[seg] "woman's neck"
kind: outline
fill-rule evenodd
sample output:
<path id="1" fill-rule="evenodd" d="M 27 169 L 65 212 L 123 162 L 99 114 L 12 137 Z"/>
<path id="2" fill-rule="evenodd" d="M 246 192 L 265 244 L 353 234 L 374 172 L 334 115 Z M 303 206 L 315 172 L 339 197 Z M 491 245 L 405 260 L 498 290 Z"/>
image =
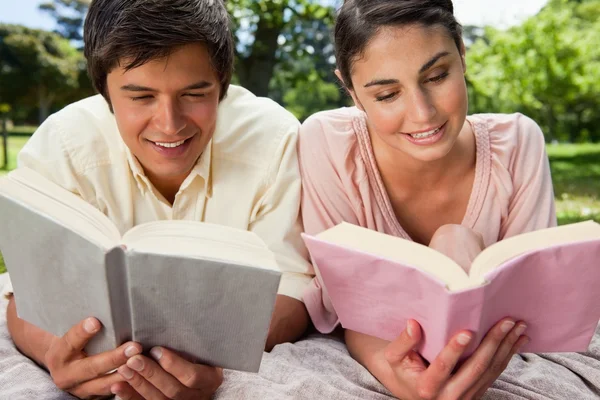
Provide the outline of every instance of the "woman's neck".
<path id="1" fill-rule="evenodd" d="M 432 161 L 424 161 L 416 159 L 406 153 L 392 147 L 381 140 L 378 135 L 370 134 L 374 154 L 381 176 L 385 183 L 400 187 L 406 192 L 421 191 L 431 189 L 438 189 L 442 187 L 451 187 L 460 181 L 474 167 L 476 150 L 475 138 L 470 124 L 466 120 L 463 128 L 450 152 L 442 158 Z"/>

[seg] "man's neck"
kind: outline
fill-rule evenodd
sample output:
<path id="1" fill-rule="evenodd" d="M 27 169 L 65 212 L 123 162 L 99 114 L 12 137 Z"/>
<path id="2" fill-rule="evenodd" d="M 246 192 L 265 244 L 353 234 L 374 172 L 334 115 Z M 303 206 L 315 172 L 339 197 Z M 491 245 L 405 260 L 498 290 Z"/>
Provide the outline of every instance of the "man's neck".
<path id="1" fill-rule="evenodd" d="M 167 179 L 163 178 L 160 178 L 146 174 L 149 180 L 157 191 L 162 195 L 169 204 L 174 205 L 175 198 L 187 176 L 187 175 L 180 177 Z"/>

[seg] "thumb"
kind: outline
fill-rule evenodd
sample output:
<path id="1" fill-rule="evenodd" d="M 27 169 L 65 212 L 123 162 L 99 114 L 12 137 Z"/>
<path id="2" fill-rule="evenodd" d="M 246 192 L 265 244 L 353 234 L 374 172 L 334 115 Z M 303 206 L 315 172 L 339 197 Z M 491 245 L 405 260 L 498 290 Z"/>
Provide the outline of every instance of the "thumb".
<path id="1" fill-rule="evenodd" d="M 393 341 L 385 348 L 385 357 L 389 364 L 393 364 L 400 361 L 410 353 L 411 353 L 421 340 L 422 338 L 422 333 L 420 325 L 414 320 L 408 320 L 406 329 Z"/>

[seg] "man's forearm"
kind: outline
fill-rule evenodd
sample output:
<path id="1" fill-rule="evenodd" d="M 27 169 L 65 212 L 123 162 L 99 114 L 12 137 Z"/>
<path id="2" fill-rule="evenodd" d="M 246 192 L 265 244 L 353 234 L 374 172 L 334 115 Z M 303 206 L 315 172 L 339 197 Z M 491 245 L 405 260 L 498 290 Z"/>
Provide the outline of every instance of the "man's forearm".
<path id="1" fill-rule="evenodd" d="M 305 331 L 308 325 L 308 314 L 304 305 L 301 301 L 284 295 L 277 295 L 274 311 L 265 348 L 266 351 L 270 351 L 275 345 L 286 342 L 292 342 L 298 339 Z"/>
<path id="2" fill-rule="evenodd" d="M 44 358 L 47 351 L 50 346 L 53 336 L 39 328 L 20 319 L 17 315 L 14 297 L 11 297 L 7 308 L 7 321 L 8 329 L 13 341 L 18 349 L 25 355 L 40 365 L 44 366 Z"/>

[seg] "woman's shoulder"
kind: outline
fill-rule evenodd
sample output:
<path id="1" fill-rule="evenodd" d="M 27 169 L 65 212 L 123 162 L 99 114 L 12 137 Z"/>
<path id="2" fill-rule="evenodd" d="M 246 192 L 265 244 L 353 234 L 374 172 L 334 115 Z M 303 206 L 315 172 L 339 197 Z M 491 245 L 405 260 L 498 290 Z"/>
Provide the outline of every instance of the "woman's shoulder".
<path id="1" fill-rule="evenodd" d="M 530 158 L 545 151 L 545 141 L 543 132 L 537 123 L 532 119 L 520 113 L 515 113 L 511 114 L 476 114 L 468 117 L 478 138 L 486 135 L 489 139 L 490 151 L 493 157 L 498 157 L 508 167 L 529 157 Z"/>
<path id="2" fill-rule="evenodd" d="M 345 107 L 336 109 L 318 112 L 312 115 L 303 122 L 300 128 L 300 141 L 311 143 L 319 142 L 324 143 L 329 143 L 336 146 L 342 143 L 356 141 L 355 127 L 356 119 L 361 117 L 361 112 L 355 107 Z"/>
<path id="3" fill-rule="evenodd" d="M 360 157 L 358 138 L 356 131 L 360 126 L 361 111 L 354 107 L 345 107 L 332 110 L 323 111 L 312 115 L 303 122 L 299 131 L 299 142 L 298 147 L 300 160 L 306 162 L 326 159 L 336 169 L 346 164 L 348 158 Z"/>

